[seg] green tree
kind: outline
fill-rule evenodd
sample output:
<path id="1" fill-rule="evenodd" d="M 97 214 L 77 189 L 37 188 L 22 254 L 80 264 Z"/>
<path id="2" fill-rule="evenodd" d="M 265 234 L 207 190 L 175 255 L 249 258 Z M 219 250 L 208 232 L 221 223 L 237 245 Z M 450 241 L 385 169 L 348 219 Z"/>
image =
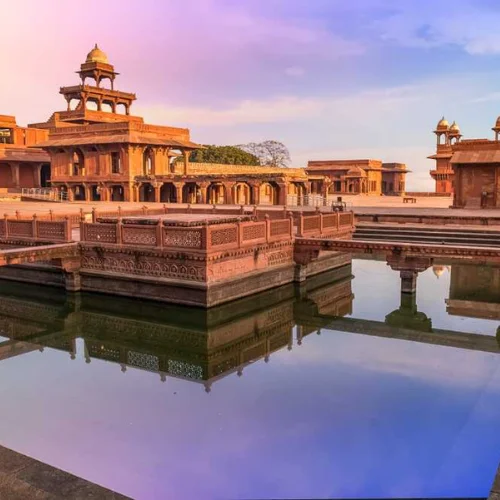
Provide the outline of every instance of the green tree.
<path id="1" fill-rule="evenodd" d="M 195 150 L 190 153 L 189 161 L 195 163 L 213 163 L 222 164 L 245 165 L 260 165 L 259 158 L 249 152 L 243 150 L 237 146 L 226 146 L 206 145 L 203 149 Z M 182 161 L 182 157 L 178 157 L 176 161 Z"/>

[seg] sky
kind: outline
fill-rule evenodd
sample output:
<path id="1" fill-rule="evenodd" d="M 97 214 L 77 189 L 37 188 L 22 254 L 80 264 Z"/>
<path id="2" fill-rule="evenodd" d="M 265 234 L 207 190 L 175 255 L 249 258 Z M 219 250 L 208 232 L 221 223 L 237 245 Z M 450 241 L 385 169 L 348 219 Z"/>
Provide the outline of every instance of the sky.
<path id="1" fill-rule="evenodd" d="M 434 166 L 426 157 L 434 152 L 435 138 L 432 132 L 441 116 L 456 120 L 466 138 L 492 138 L 492 128 L 500 111 L 500 3 L 496 0 L 313 0 L 140 0 L 86 0 L 82 5 L 60 0 L 0 0 L 3 4 L 0 40 L 4 48 L 0 53 L 0 114 L 15 114 L 20 125 L 47 120 L 53 111 L 65 109 L 65 101 L 58 93 L 59 87 L 77 83 L 76 71 L 96 42 L 120 74 L 115 87 L 138 94 L 132 112 L 150 123 L 190 127 L 193 141 L 208 144 L 237 144 L 268 139 L 280 140 L 290 148 L 293 166 L 304 167 L 310 159 L 376 158 L 406 163 L 413 173 L 408 180 L 408 189 L 430 190 L 434 187 L 427 171 Z"/>

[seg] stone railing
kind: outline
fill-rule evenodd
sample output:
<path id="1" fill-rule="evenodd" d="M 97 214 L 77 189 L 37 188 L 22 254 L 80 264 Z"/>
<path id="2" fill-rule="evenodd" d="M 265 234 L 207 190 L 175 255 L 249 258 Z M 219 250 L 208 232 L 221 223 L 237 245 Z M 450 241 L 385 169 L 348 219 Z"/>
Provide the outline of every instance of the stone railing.
<path id="1" fill-rule="evenodd" d="M 268 244 L 283 241 L 292 241 L 294 232 L 293 219 L 290 215 L 287 219 L 275 220 L 267 218 L 263 221 L 240 221 L 216 224 L 182 225 L 164 225 L 163 221 L 152 219 L 144 223 L 125 222 L 121 220 L 116 221 L 92 223 L 81 223 L 81 241 L 87 243 L 93 243 L 151 247 L 174 250 L 201 250 L 206 252 L 232 250 L 253 246 L 259 244 Z"/>
<path id="2" fill-rule="evenodd" d="M 335 235 L 335 233 L 346 232 L 352 230 L 354 223 L 354 217 L 352 212 L 337 212 L 335 213 L 318 213 L 314 215 L 305 215 L 301 213 L 296 217 L 297 227 L 297 237 L 326 237 Z"/>
<path id="3" fill-rule="evenodd" d="M 5 240 L 29 240 L 59 242 L 68 242 L 72 240 L 71 236 L 72 230 L 70 218 L 61 221 L 40 220 L 35 214 L 31 220 L 21 219 L 10 219 L 6 217 L 0 220 L 0 239 Z"/>

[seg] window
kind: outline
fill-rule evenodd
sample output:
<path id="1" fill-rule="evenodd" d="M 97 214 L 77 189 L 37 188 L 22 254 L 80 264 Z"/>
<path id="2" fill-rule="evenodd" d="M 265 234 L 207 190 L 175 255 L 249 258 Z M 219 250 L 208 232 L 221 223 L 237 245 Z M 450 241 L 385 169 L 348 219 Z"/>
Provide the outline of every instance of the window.
<path id="1" fill-rule="evenodd" d="M 12 129 L 0 128 L 0 144 L 12 144 L 13 142 L 13 138 Z"/>
<path id="2" fill-rule="evenodd" d="M 120 153 L 118 152 L 112 152 L 111 155 L 111 169 L 113 174 L 117 174 L 121 173 L 121 164 Z"/>
<path id="3" fill-rule="evenodd" d="M 72 160 L 73 174 L 75 176 L 81 176 L 85 175 L 84 157 L 82 152 L 80 150 L 76 150 L 73 154 Z"/>

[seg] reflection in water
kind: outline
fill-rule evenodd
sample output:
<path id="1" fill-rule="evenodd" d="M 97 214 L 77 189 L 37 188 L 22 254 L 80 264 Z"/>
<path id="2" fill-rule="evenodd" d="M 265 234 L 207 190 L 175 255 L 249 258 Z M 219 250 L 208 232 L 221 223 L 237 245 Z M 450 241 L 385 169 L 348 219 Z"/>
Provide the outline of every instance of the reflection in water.
<path id="1" fill-rule="evenodd" d="M 3 399 L 8 409 L 0 420 L 0 441 L 69 471 L 138 498 L 244 498 L 297 497 L 486 496 L 499 459 L 500 440 L 494 435 L 484 437 L 500 414 L 497 338 L 489 334 L 434 327 L 430 313 L 417 310 L 417 294 L 401 293 L 401 277 L 381 263 L 355 262 L 354 282 L 350 266 L 319 275 L 300 287 L 290 285 L 213 309 L 205 310 L 93 295 L 69 296 L 49 289 L 0 283 L 0 375 L 15 381 L 12 392 L 3 387 Z M 500 303 L 500 282 L 495 269 L 452 265 L 448 313 L 492 319 Z M 71 435 L 72 449 L 55 434 L 41 440 L 50 423 L 31 435 L 33 409 L 43 404 L 31 390 L 38 380 L 52 405 L 43 409 L 61 432 Z M 104 462 L 77 459 L 96 433 Z M 90 411 L 86 403 L 78 415 L 78 427 L 66 403 L 69 397 L 76 406 L 75 393 L 95 401 Z M 11 397 L 23 401 L 18 436 L 11 428 L 16 416 Z M 362 276 L 375 265 L 382 270 L 380 283 Z M 426 285 L 426 271 L 419 279 L 418 294 L 434 293 Z M 386 319 L 361 319 L 374 306 Z M 440 276 L 440 286 L 446 286 L 447 275 L 432 268 L 427 271 Z M 37 381 L 15 377 L 35 369 Z M 110 418 L 114 407 L 128 408 L 118 418 Z M 127 454 L 120 444 L 137 440 Z M 448 379 L 460 366 L 465 377 Z M 151 385 L 151 372 L 166 384 Z M 80 372 L 80 356 L 90 365 Z M 390 301 L 386 284 L 395 283 Z M 190 473 L 178 464 L 192 462 Z M 173 389 L 159 398 L 161 387 Z M 285 479 L 284 470 L 293 471 L 293 478 Z M 435 318 L 443 325 L 444 311 Z M 400 301 L 395 311 L 389 304 Z M 46 349 L 39 359 L 34 353 Z"/>

